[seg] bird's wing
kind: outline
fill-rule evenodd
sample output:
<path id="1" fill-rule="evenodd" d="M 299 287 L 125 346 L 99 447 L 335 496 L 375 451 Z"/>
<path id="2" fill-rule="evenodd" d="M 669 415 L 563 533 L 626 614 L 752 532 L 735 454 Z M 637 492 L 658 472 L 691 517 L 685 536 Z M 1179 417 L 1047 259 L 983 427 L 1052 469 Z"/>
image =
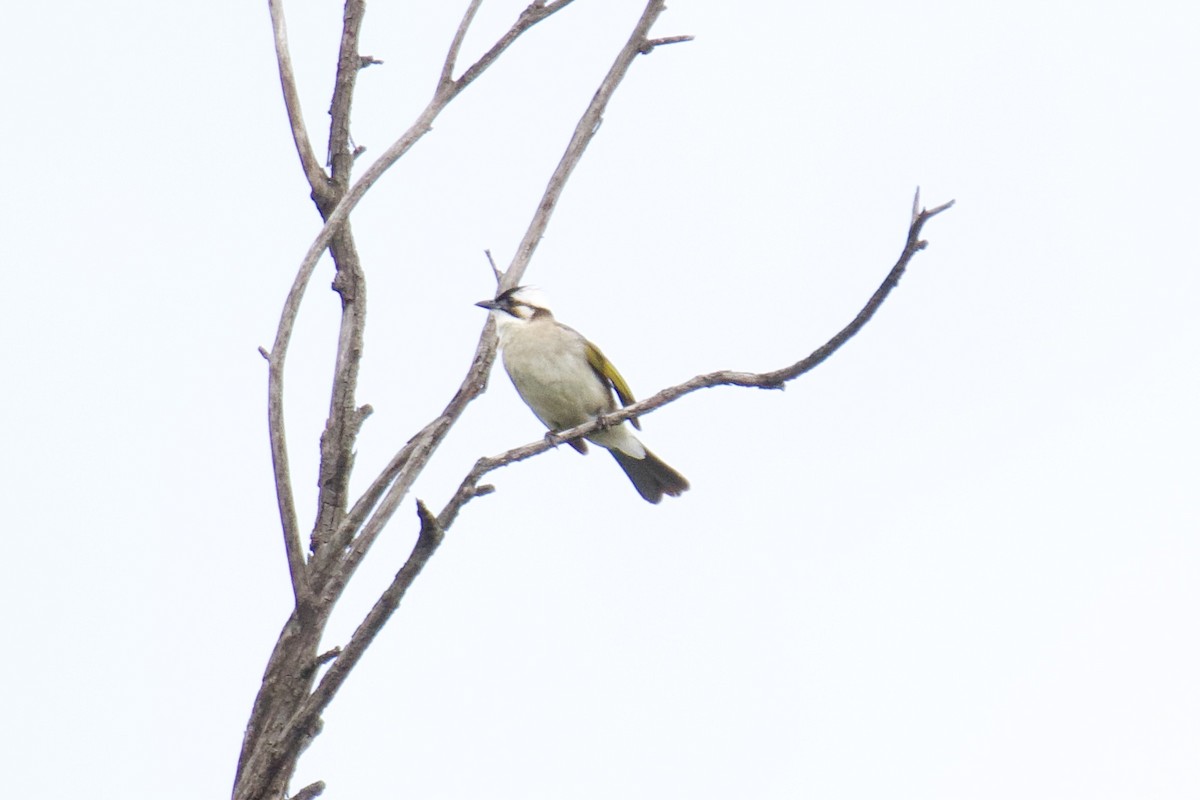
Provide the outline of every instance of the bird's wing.
<path id="1" fill-rule="evenodd" d="M 585 347 L 588 363 L 605 384 L 611 386 L 623 406 L 627 406 L 635 402 L 633 394 L 625 380 L 613 365 L 594 344 L 585 340 Z M 635 418 L 630 418 L 631 423 L 637 430 L 641 428 L 639 421 Z"/>

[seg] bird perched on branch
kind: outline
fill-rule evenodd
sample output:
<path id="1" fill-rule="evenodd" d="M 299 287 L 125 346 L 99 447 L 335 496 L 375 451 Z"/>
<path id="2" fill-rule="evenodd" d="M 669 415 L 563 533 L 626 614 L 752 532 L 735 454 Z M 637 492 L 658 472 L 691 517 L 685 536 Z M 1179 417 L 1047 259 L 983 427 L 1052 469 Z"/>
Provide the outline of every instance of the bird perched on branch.
<path id="1" fill-rule="evenodd" d="M 574 427 L 617 409 L 614 392 L 624 406 L 635 401 L 623 377 L 597 347 L 573 329 L 557 322 L 543 300 L 526 287 L 516 287 L 475 305 L 489 310 L 496 321 L 503 364 L 520 396 L 552 434 Z M 590 433 L 586 439 L 609 450 L 642 497 L 650 503 L 659 503 L 663 495 L 677 496 L 690 487 L 685 478 L 649 451 L 623 423 Z M 568 442 L 577 452 L 587 453 L 587 443 L 579 438 Z M 633 426 L 640 429 L 637 419 L 630 419 Z"/>

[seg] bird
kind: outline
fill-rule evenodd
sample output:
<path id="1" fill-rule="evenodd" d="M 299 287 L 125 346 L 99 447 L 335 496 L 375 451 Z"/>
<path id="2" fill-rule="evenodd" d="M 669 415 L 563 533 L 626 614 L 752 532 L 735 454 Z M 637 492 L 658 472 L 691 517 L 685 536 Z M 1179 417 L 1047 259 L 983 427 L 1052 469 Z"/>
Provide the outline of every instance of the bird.
<path id="1" fill-rule="evenodd" d="M 496 323 L 504 367 L 522 400 L 550 431 L 548 437 L 617 410 L 616 399 L 626 406 L 635 401 L 626 381 L 603 353 L 580 333 L 556 320 L 541 295 L 528 287 L 520 286 L 500 292 L 494 299 L 477 302 L 477 306 L 489 310 Z M 585 438 L 609 451 L 643 499 L 655 505 L 666 495 L 674 497 L 689 489 L 689 481 L 646 448 L 624 422 L 587 434 Z M 587 443 L 580 438 L 567 441 L 580 454 L 587 454 Z M 628 421 L 640 431 L 637 419 Z"/>

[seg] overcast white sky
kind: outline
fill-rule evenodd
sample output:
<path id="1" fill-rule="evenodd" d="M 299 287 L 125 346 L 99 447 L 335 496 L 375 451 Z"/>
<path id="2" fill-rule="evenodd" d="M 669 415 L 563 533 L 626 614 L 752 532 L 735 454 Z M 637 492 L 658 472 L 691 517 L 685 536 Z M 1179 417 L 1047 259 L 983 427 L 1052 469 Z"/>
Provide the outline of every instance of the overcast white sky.
<path id="1" fill-rule="evenodd" d="M 872 324 L 828 363 L 780 393 L 721 388 L 694 395 L 645 419 L 645 442 L 692 481 L 692 492 L 654 508 L 642 501 L 609 458 L 561 449 L 494 475 L 497 494 L 473 503 L 330 711 L 295 785 L 324 778 L 329 798 L 1194 798 L 1200 795 L 1200 531 L 1197 403 L 1200 13 L 1192 3 L 750 3 L 674 0 L 654 32 L 697 36 L 635 62 L 526 276 L 554 298 L 559 317 L 597 341 L 642 396 L 712 368 L 771 369 L 810 353 L 850 319 L 890 268 L 904 239 L 913 189 L 958 206 L 926 227 L 930 244 Z M 289 601 L 265 436 L 265 365 L 255 348 L 270 343 L 287 286 L 319 225 L 291 145 L 277 83 L 266 3 L 64 2 L 10 8 L 0 29 L 7 188 L 2 194 L 4 486 L 4 787 L 11 797 L 206 798 L 227 796 L 249 707 Z M 483 248 L 507 264 L 572 127 L 643 5 L 637 0 L 581 0 L 520 42 L 369 195 L 352 218 L 370 285 L 367 340 L 359 399 L 376 408 L 360 439 L 356 485 L 361 486 L 456 387 L 486 314 L 471 304 L 493 291 Z M 352 133 L 374 158 L 403 130 L 428 96 L 463 3 L 375 3 L 368 7 L 362 50 L 387 62 L 361 74 Z M 289 362 L 289 427 L 301 511 L 309 518 L 337 307 L 327 262 L 314 280 Z M 498 374 L 414 492 L 439 508 L 476 457 L 540 438 L 541 427 Z M 322 152 L 341 4 L 292 1 L 288 17 L 308 121 Z M 334 618 L 329 645 L 343 639 L 405 557 L 417 527 L 408 501 Z M 479 54 L 524 4 L 488 0 L 463 55 Z"/>

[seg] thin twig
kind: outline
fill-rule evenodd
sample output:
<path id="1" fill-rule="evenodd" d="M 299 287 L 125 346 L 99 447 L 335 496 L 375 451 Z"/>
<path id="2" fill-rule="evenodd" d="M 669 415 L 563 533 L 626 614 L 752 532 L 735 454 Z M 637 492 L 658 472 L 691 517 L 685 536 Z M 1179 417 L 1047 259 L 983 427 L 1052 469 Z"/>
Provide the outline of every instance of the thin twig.
<path id="1" fill-rule="evenodd" d="M 573 428 L 555 433 L 555 439 L 567 441 L 651 412 L 697 390 L 723 385 L 772 389 L 783 389 L 786 383 L 808 372 L 826 360 L 864 327 L 898 283 L 911 260 L 927 243 L 919 238 L 921 230 L 928 220 L 953 206 L 954 200 L 931 209 L 919 211 L 911 223 L 904 249 L 896 263 L 879 287 L 852 321 L 822 346 L 803 359 L 780 369 L 763 373 L 721 371 L 700 375 L 682 383 L 662 390 L 650 397 Z M 488 491 L 482 491 L 477 482 L 482 476 L 496 469 L 537 455 L 555 447 L 548 438 L 505 451 L 497 456 L 480 458 L 469 472 L 438 517 L 439 523 L 444 531 L 450 528 L 462 506 Z"/>
<path id="2" fill-rule="evenodd" d="M 645 41 L 640 51 L 643 54 L 648 54 L 657 47 L 667 45 L 694 41 L 694 35 L 677 35 L 675 36 L 663 37 L 652 39 Z"/>
<path id="3" fill-rule="evenodd" d="M 633 61 L 640 52 L 650 29 L 665 7 L 663 0 L 650 0 L 626 43 L 610 68 L 591 102 L 577 124 L 570 141 L 551 178 L 536 212 L 504 276 L 500 290 L 511 288 L 518 284 L 547 226 L 568 179 L 598 130 L 609 100 L 625 76 Z"/>
<path id="4" fill-rule="evenodd" d="M 574 0 L 560 0 L 552 3 L 533 2 L 522 11 L 517 20 L 504 35 L 499 38 L 494 45 L 458 78 L 451 83 L 456 86 L 469 84 L 485 70 L 522 34 L 531 27 L 569 5 Z"/>
<path id="5" fill-rule="evenodd" d="M 317 160 L 310 141 L 304 121 L 293 67 L 290 56 L 282 0 L 269 0 L 269 7 L 273 30 L 276 55 L 284 100 L 294 142 L 304 173 L 313 193 L 327 192 L 328 177 Z"/>
<path id="6" fill-rule="evenodd" d="M 457 29 L 443 64 L 438 83 L 439 87 L 452 83 L 453 79 L 453 71 L 466 34 L 483 0 L 471 0 Z"/>

